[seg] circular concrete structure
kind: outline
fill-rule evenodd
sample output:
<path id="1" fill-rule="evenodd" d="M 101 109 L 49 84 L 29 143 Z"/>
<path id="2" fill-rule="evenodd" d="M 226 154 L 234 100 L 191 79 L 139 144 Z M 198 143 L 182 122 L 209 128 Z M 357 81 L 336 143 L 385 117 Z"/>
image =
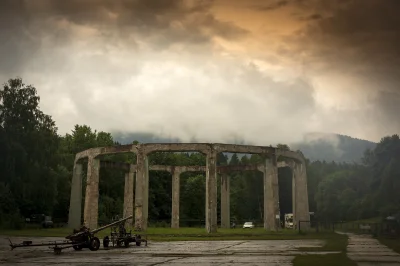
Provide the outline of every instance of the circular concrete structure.
<path id="1" fill-rule="evenodd" d="M 135 230 L 141 231 L 147 229 L 148 211 L 148 194 L 149 170 L 163 170 L 171 172 L 173 176 L 173 201 L 171 226 L 179 228 L 179 174 L 186 171 L 206 171 L 206 231 L 212 233 L 217 231 L 217 174 L 221 173 L 221 221 L 222 227 L 229 226 L 229 182 L 226 173 L 232 170 L 226 167 L 217 167 L 217 154 L 222 152 L 235 153 L 258 154 L 264 158 L 264 164 L 251 167 L 245 169 L 235 166 L 239 170 L 257 170 L 263 172 L 264 176 L 264 229 L 269 230 L 277 230 L 278 226 L 275 216 L 279 214 L 278 159 L 284 159 L 285 165 L 291 167 L 293 171 L 293 211 L 295 221 L 309 221 L 309 216 L 306 169 L 304 156 L 300 153 L 272 147 L 211 143 L 145 143 L 140 144 L 113 146 L 88 149 L 77 154 L 75 159 L 71 189 L 71 194 L 69 220 L 69 227 L 79 227 L 81 219 L 82 181 L 82 167 L 80 160 L 84 158 L 88 159 L 86 192 L 84 210 L 84 224 L 90 228 L 96 228 L 98 223 L 99 171 L 101 164 L 99 157 L 101 155 L 123 153 L 135 153 L 137 160 L 136 165 L 129 166 L 129 172 L 125 178 L 125 189 L 124 216 L 132 214 L 134 201 Z M 153 166 L 149 168 L 147 155 L 156 152 L 199 152 L 206 155 L 206 166 Z M 135 198 L 133 201 L 133 183 L 135 183 Z M 134 173 L 136 173 L 136 182 L 134 182 Z"/>

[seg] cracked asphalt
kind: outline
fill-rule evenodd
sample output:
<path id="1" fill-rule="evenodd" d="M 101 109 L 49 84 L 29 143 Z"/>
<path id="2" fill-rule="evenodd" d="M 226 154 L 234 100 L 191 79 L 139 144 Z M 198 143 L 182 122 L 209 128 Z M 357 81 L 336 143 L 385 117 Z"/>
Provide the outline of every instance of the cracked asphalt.
<path id="1" fill-rule="evenodd" d="M 10 251 L 9 243 L 5 236 L 0 236 L 0 265 L 46 265 L 50 264 L 61 265 L 142 265 L 150 266 L 151 265 L 213 265 L 217 266 L 238 265 L 249 265 L 256 266 L 260 265 L 275 266 L 279 265 L 283 266 L 290 265 L 295 255 L 305 253 L 298 250 L 301 247 L 318 247 L 323 246 L 324 242 L 320 240 L 259 240 L 237 241 L 190 241 L 168 242 L 149 242 L 147 247 L 143 246 L 139 247 L 135 246 L 134 244 L 127 248 L 110 249 L 106 250 L 101 246 L 98 251 L 91 251 L 87 249 L 80 251 L 75 251 L 71 248 L 63 250 L 61 255 L 54 255 L 53 250 L 46 247 L 41 247 L 19 248 Z M 12 243 L 19 243 L 25 240 L 31 240 L 35 242 L 43 242 L 59 240 L 64 240 L 63 238 L 47 237 L 37 237 L 33 238 L 25 237 L 11 237 Z"/>

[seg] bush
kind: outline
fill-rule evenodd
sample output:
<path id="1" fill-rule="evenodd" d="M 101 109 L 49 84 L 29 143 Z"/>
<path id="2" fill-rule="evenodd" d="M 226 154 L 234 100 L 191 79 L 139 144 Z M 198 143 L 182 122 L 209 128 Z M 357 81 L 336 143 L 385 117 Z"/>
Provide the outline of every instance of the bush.
<path id="1" fill-rule="evenodd" d="M 170 224 L 168 222 L 164 221 L 159 221 L 152 223 L 148 226 L 151 227 L 157 227 L 166 228 L 170 227 Z"/>
<path id="2" fill-rule="evenodd" d="M 6 229 L 16 229 L 18 230 L 23 228 L 25 224 L 24 221 L 24 219 L 20 214 L 18 210 L 16 212 L 8 214 L 0 214 L 0 227 Z"/>

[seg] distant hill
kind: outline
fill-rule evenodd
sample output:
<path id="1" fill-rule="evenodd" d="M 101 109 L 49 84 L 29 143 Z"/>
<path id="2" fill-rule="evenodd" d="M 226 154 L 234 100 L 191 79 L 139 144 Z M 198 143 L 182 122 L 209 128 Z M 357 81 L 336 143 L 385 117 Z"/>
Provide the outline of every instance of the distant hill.
<path id="1" fill-rule="evenodd" d="M 302 142 L 290 145 L 292 150 L 301 150 L 306 157 L 312 161 L 320 160 L 340 162 L 360 162 L 366 149 L 374 149 L 377 143 L 369 141 L 338 134 L 316 133 L 310 133 L 305 135 Z"/>
<path id="2" fill-rule="evenodd" d="M 376 146 L 376 143 L 365 140 L 358 139 L 347 136 L 337 134 L 319 133 L 309 133 L 304 136 L 303 141 L 296 143 L 288 144 L 292 150 L 301 150 L 306 157 L 312 161 L 320 160 L 340 162 L 360 162 L 364 152 L 367 148 L 372 149 Z M 126 144 L 131 143 L 136 140 L 142 143 L 177 143 L 182 142 L 177 138 L 168 138 L 159 137 L 150 133 L 128 133 L 114 132 L 113 136 L 115 140 L 122 144 Z M 238 143 L 233 144 L 246 144 L 241 141 Z M 191 141 L 196 143 L 196 140 Z"/>

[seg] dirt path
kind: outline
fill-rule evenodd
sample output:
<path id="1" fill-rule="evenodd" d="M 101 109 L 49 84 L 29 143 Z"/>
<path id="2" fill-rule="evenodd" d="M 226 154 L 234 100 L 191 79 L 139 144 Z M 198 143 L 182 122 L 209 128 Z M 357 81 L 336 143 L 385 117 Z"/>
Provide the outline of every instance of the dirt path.
<path id="1" fill-rule="evenodd" d="M 347 233 L 349 237 L 349 242 L 347 248 L 347 253 L 348 257 L 354 261 L 356 261 L 359 266 L 400 266 L 400 255 L 389 248 L 382 244 L 377 240 L 368 235 L 358 235 Z"/>

